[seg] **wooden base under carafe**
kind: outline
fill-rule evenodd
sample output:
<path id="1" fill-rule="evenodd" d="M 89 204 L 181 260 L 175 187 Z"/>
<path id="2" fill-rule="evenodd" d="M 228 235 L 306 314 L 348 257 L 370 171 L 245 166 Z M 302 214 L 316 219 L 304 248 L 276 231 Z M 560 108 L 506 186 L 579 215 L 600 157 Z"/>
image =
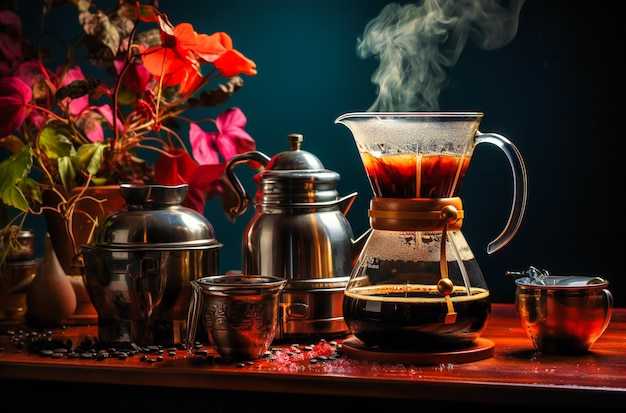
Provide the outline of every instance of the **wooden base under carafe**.
<path id="1" fill-rule="evenodd" d="M 360 360 L 365 360 L 382 363 L 404 364 L 427 365 L 434 365 L 450 363 L 463 363 L 476 361 L 488 358 L 493 356 L 495 347 L 494 342 L 488 339 L 480 337 L 475 340 L 470 346 L 454 350 L 434 351 L 417 351 L 403 350 L 383 349 L 379 347 L 369 347 L 355 337 L 350 337 L 343 341 L 342 348 L 344 354 L 349 357 Z"/>

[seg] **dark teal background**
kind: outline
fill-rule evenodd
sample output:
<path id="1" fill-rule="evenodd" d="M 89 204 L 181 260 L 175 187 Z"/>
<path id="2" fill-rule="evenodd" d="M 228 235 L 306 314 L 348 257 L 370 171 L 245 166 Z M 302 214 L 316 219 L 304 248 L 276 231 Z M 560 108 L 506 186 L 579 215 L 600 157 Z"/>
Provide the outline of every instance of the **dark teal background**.
<path id="1" fill-rule="evenodd" d="M 559 274 L 599 275 L 608 279 L 618 306 L 626 306 L 622 257 L 624 221 L 622 201 L 624 150 L 622 125 L 624 117 L 623 16 L 618 10 L 619 1 L 571 2 L 528 0 L 521 9 L 518 34 L 508 45 L 496 50 L 482 50 L 468 42 L 457 64 L 446 71 L 449 84 L 441 94 L 440 109 L 485 112 L 480 131 L 502 133 L 515 143 L 525 159 L 529 181 L 529 196 L 525 218 L 516 237 L 502 250 L 487 256 L 485 246 L 501 232 L 508 216 L 511 199 L 511 174 L 505 156 L 494 148 L 477 147 L 461 193 L 467 215 L 462 229 L 483 271 L 494 302 L 514 302 L 514 281 L 504 275 L 507 270 L 525 270 L 531 265 Z M 326 0 L 308 1 L 230 1 L 162 0 L 159 7 L 174 23 L 191 22 L 199 33 L 229 32 L 236 48 L 257 62 L 258 76 L 244 77 L 245 85 L 227 104 L 240 107 L 248 118 L 247 130 L 256 140 L 258 149 L 270 156 L 287 149 L 286 136 L 291 133 L 304 134 L 303 148 L 317 155 L 327 168 L 340 173 L 339 194 L 360 193 L 347 215 L 357 236 L 368 228 L 367 209 L 371 193 L 350 132 L 333 121 L 345 112 L 366 110 L 375 100 L 375 87 L 369 80 L 378 63 L 373 59 L 362 60 L 355 53 L 356 41 L 369 21 L 376 16 L 388 1 Z M 220 250 L 221 270 L 240 269 L 241 233 L 254 211 L 250 210 L 233 224 L 222 213 L 220 200 L 213 199 L 205 211 L 224 247 Z M 57 21 L 58 27 L 74 25 L 75 21 Z M 46 227 L 38 226 L 38 237 L 42 240 Z"/>

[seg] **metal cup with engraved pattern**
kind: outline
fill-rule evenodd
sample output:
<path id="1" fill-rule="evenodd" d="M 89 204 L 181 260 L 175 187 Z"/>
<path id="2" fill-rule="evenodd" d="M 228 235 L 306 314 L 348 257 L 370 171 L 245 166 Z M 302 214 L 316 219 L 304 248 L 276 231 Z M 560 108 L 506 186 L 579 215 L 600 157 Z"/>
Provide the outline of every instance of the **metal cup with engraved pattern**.
<path id="1" fill-rule="evenodd" d="M 288 280 L 277 277 L 235 274 L 203 277 L 195 281 L 191 281 L 193 292 L 188 319 L 188 349 L 192 352 L 196 332 L 199 327 L 204 328 L 211 343 L 220 356 L 229 360 L 252 360 L 260 358 L 264 352 L 268 350 L 276 334 L 278 321 L 279 302 L 279 294 Z"/>

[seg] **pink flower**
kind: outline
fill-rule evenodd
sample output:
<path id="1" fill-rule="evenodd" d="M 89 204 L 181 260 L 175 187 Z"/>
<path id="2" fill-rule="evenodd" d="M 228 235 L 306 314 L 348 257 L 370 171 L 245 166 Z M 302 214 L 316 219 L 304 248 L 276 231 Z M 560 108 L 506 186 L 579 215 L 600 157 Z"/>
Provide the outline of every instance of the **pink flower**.
<path id="1" fill-rule="evenodd" d="M 190 123 L 190 140 L 192 147 L 192 152 L 195 159 L 201 164 L 213 164 L 219 162 L 219 155 L 226 160 L 237 154 L 253 150 L 255 147 L 255 143 L 251 136 L 244 130 L 247 120 L 242 111 L 238 107 L 225 110 L 216 119 L 217 132 L 203 132 L 196 123 Z"/>
<path id="2" fill-rule="evenodd" d="M 26 117 L 26 104 L 30 102 L 32 98 L 32 91 L 30 87 L 20 79 L 16 77 L 0 78 L 0 137 L 2 138 L 16 131 L 22 124 Z"/>
<path id="3" fill-rule="evenodd" d="M 206 201 L 215 195 L 223 193 L 220 178 L 224 172 L 226 163 L 234 155 L 254 150 L 255 142 L 244 129 L 247 122 L 246 118 L 239 108 L 231 108 L 223 112 L 216 119 L 217 132 L 205 132 L 195 123 L 190 123 L 190 140 L 195 161 L 185 151 L 178 149 L 171 149 L 168 155 L 161 155 L 154 165 L 156 181 L 162 184 L 173 185 L 185 183 L 189 185 L 189 189 L 183 205 L 203 213 Z"/>
<path id="4" fill-rule="evenodd" d="M 69 104 L 69 110 L 72 115 L 76 116 L 82 113 L 89 105 L 89 97 L 86 93 L 85 95 L 77 98 L 72 99 L 68 98 L 63 99 L 60 103 L 61 105 L 65 105 Z M 59 87 L 67 86 L 71 84 L 72 82 L 85 79 L 83 74 L 80 68 L 75 66 L 68 70 L 62 78 Z"/>

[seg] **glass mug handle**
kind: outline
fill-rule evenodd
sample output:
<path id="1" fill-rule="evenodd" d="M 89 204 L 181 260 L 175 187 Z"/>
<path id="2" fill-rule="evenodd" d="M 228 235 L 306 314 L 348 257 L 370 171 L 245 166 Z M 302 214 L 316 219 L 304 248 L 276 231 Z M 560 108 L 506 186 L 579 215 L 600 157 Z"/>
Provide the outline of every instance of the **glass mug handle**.
<path id="1" fill-rule="evenodd" d="M 600 334 L 604 333 L 604 332 L 608 326 L 611 319 L 613 310 L 614 304 L 613 296 L 609 289 L 603 289 L 602 292 L 605 298 L 606 307 L 605 308 L 605 316 L 604 320 L 603 325 L 600 331 Z"/>
<path id="2" fill-rule="evenodd" d="M 198 282 L 191 280 L 192 292 L 187 319 L 187 340 L 186 344 L 187 348 L 187 352 L 189 356 L 193 356 L 195 348 L 195 339 L 201 313 L 204 306 L 203 299 L 204 301 L 204 296 L 202 288 Z"/>
<path id="3" fill-rule="evenodd" d="M 475 146 L 484 143 L 488 143 L 496 146 L 505 153 L 512 169 L 514 190 L 511 211 L 506 225 L 498 237 L 489 243 L 487 247 L 487 253 L 491 254 L 497 251 L 503 247 L 511 240 L 518 230 L 521 223 L 526 206 L 527 198 L 527 175 L 525 165 L 521 154 L 515 145 L 507 138 L 499 134 L 493 133 L 483 133 L 478 130 L 475 140 Z"/>

